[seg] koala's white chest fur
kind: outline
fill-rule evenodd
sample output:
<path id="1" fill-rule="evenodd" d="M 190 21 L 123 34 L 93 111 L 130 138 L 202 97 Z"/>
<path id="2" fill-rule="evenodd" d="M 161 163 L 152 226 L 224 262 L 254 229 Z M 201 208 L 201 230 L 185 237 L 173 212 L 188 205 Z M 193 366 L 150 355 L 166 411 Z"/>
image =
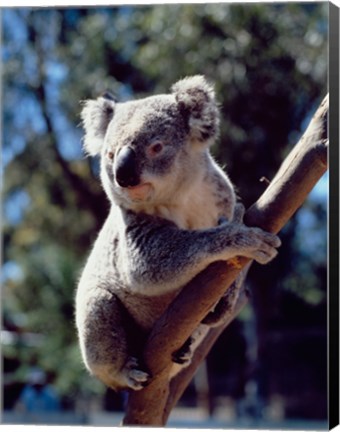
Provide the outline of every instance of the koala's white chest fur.
<path id="1" fill-rule="evenodd" d="M 211 193 L 210 189 L 206 187 L 199 191 L 195 191 L 193 194 L 184 197 L 178 202 L 161 205 L 151 209 L 154 215 L 162 217 L 175 223 L 180 229 L 190 229 L 188 230 L 209 228 L 217 225 L 217 222 L 220 215 L 220 210 L 217 205 L 215 197 Z"/>
<path id="2" fill-rule="evenodd" d="M 223 216 L 229 220 L 232 219 L 235 202 L 235 197 L 233 188 L 227 175 L 217 166 L 213 160 L 209 158 L 209 169 L 207 169 L 204 176 L 198 176 L 192 179 L 188 186 L 183 188 L 175 193 L 173 197 L 167 201 L 159 205 L 151 206 L 143 211 L 149 214 L 162 217 L 175 223 L 181 229 L 194 230 L 211 228 L 217 225 L 219 218 Z"/>

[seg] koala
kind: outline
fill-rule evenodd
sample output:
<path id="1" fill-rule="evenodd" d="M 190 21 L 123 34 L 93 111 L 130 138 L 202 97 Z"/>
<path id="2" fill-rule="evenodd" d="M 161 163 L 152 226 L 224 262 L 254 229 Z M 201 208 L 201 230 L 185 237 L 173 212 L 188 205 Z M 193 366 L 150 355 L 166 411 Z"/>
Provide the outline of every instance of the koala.
<path id="1" fill-rule="evenodd" d="M 143 344 L 153 325 L 184 286 L 212 262 L 242 255 L 265 265 L 276 256 L 280 242 L 279 238 L 258 228 L 245 226 L 242 222 L 233 185 L 227 175 L 214 160 L 209 151 L 219 132 L 219 112 L 213 87 L 202 75 L 182 79 L 173 85 L 169 94 L 163 94 L 125 102 L 117 102 L 108 94 L 84 102 L 81 116 L 84 129 L 84 147 L 87 154 L 93 156 L 100 155 L 100 174 L 102 185 L 111 204 L 109 215 L 100 232 L 81 275 L 76 295 L 76 323 L 83 360 L 89 372 L 114 390 L 126 389 L 139 390 L 148 384 L 150 377 L 142 358 Z M 174 353 L 174 371 L 177 363 L 187 365 L 193 352 L 189 340 L 178 353 Z M 218 325 L 223 318 L 210 316 L 200 324 L 196 333 L 202 337 L 212 325 Z"/>

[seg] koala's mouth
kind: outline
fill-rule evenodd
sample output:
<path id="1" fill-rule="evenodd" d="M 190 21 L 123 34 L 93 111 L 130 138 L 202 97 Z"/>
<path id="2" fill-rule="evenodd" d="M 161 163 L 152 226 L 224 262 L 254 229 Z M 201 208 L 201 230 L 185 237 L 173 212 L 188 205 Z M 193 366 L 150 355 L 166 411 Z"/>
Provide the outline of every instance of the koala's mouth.
<path id="1" fill-rule="evenodd" d="M 147 199 L 150 195 L 152 191 L 152 187 L 151 183 L 147 182 L 134 186 L 129 186 L 125 188 L 127 192 L 129 197 L 134 201 L 143 201 Z"/>

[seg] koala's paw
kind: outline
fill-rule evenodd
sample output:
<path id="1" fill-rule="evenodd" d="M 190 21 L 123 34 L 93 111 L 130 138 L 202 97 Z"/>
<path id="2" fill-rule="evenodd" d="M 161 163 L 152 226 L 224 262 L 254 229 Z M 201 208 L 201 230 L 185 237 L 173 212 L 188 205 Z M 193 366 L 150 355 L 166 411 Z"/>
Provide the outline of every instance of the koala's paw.
<path id="1" fill-rule="evenodd" d="M 281 246 L 281 241 L 278 236 L 274 234 L 266 232 L 259 228 L 247 228 L 247 232 L 243 234 L 245 234 L 247 246 L 246 246 L 244 251 L 244 255 L 255 260 L 261 264 L 266 264 L 272 260 L 279 252 L 275 249 Z"/>
<path id="2" fill-rule="evenodd" d="M 137 358 L 133 357 L 129 357 L 122 372 L 123 372 L 126 382 L 128 387 L 134 390 L 140 390 L 146 386 L 147 386 L 148 382 L 151 377 L 150 374 L 142 370 L 138 363 Z"/>
<path id="3" fill-rule="evenodd" d="M 192 339 L 190 336 L 180 349 L 172 354 L 172 361 L 175 363 L 185 366 L 189 365 L 191 361 L 192 355 L 191 344 L 192 346 Z"/>

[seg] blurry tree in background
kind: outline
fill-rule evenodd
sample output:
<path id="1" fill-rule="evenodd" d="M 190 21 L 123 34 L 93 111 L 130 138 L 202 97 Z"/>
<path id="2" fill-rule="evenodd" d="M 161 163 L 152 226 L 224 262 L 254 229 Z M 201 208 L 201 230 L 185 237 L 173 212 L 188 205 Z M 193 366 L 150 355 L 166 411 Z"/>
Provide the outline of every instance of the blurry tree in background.
<path id="1" fill-rule="evenodd" d="M 212 150 L 219 162 L 226 166 L 242 200 L 248 206 L 257 199 L 266 186 L 258 180 L 263 176 L 271 179 L 288 151 L 300 136 L 314 111 L 327 91 L 327 70 L 328 4 L 315 2 L 278 4 L 232 4 L 129 6 L 57 9 L 9 8 L 2 10 L 3 36 L 2 56 L 3 78 L 4 250 L 2 279 L 3 318 L 5 330 L 15 330 L 19 336 L 7 339 L 3 346 L 6 391 L 5 406 L 11 407 L 11 385 L 24 377 L 29 367 L 37 364 L 53 375 L 56 388 L 71 408 L 77 400 L 104 393 L 103 387 L 87 375 L 81 363 L 76 337 L 73 313 L 73 298 L 79 272 L 109 208 L 98 179 L 98 161 L 84 158 L 81 151 L 80 101 L 111 89 L 120 101 L 167 91 L 173 82 L 189 74 L 205 74 L 215 85 L 222 115 L 221 138 Z M 279 399 L 286 417 L 325 419 L 327 414 L 326 232 L 327 178 L 323 178 L 304 207 L 291 221 L 280 235 L 283 241 L 278 258 L 265 268 L 254 266 L 248 279 L 253 296 L 252 303 L 224 333 L 207 359 L 211 391 L 215 397 L 230 397 L 236 402 L 241 416 L 264 416 Z M 23 343 L 26 332 L 40 335 L 36 343 Z"/>

